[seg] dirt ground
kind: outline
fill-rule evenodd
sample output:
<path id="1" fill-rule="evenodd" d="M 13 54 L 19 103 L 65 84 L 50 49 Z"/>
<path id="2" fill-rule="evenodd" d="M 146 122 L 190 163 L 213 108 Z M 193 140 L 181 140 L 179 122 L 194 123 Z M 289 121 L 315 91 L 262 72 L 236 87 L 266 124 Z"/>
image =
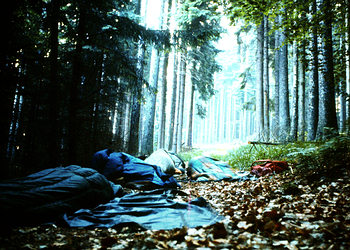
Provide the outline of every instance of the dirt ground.
<path id="1" fill-rule="evenodd" d="M 327 176 L 308 170 L 307 172 L 299 171 L 288 171 L 277 175 L 261 178 L 255 181 L 233 182 L 188 182 L 182 183 L 182 190 L 189 194 L 189 198 L 202 196 L 221 214 L 225 216 L 225 220 L 214 225 L 195 228 L 182 228 L 170 230 L 137 230 L 127 227 L 120 229 L 111 228 L 107 229 L 75 229 L 58 227 L 54 225 L 49 225 L 2 230 L 0 238 L 0 249 L 181 249 L 206 248 L 249 249 L 350 249 L 350 187 L 349 170 Z"/>

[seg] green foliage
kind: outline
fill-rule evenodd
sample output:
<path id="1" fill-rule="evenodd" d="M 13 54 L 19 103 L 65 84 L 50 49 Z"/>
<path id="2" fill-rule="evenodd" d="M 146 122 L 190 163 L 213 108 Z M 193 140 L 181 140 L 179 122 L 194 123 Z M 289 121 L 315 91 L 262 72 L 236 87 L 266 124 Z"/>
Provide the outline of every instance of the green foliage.
<path id="1" fill-rule="evenodd" d="M 197 157 L 198 156 L 202 156 L 204 151 L 200 149 L 196 148 L 194 148 L 188 151 L 183 151 L 179 153 L 179 155 L 184 162 L 187 162 L 193 158 Z"/>
<path id="2" fill-rule="evenodd" d="M 263 145 L 255 145 L 255 147 L 248 145 L 242 146 L 237 149 L 230 152 L 227 156 L 225 160 L 229 163 L 229 165 L 236 169 L 243 170 L 249 170 L 251 165 L 254 161 L 263 159 L 280 160 L 286 160 L 287 158 L 286 156 L 293 146 L 290 143 L 286 145 L 271 145 L 267 146 Z"/>
<path id="3" fill-rule="evenodd" d="M 349 169 L 350 155 L 350 137 L 338 136 L 324 142 L 311 143 L 311 142 L 302 143 L 302 142 L 286 144 L 287 145 L 265 146 L 256 146 L 256 149 L 249 145 L 242 146 L 237 149 L 232 151 L 222 159 L 226 161 L 234 168 L 248 170 L 253 162 L 256 160 L 264 159 L 279 160 L 285 160 L 292 164 L 301 171 L 310 170 L 318 171 L 321 173 L 326 171 L 323 169 L 328 169 L 326 172 L 336 171 L 344 166 Z"/>

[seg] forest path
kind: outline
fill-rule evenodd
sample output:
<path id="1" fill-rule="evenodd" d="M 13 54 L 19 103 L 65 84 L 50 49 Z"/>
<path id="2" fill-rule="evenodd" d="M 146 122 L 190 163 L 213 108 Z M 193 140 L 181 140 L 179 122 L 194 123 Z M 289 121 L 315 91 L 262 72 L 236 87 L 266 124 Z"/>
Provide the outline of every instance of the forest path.
<path id="1" fill-rule="evenodd" d="M 246 143 L 242 142 L 236 142 L 232 143 L 228 143 L 206 144 L 202 144 L 194 145 L 194 148 L 198 149 L 202 151 L 203 151 L 203 155 L 209 156 L 213 156 L 218 155 L 222 156 L 226 155 L 231 151 L 243 145 L 246 145 Z"/>

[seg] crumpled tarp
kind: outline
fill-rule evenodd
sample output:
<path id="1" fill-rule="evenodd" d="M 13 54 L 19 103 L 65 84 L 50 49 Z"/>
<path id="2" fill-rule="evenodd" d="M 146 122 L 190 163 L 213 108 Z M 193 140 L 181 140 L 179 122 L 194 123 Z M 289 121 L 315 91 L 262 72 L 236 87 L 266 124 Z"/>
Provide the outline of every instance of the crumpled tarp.
<path id="1" fill-rule="evenodd" d="M 26 177 L 9 180 L 0 182 L 0 220 L 2 225 L 7 225 L 11 226 L 20 225 L 38 224 L 48 222 L 52 222 L 62 216 L 67 212 L 73 212 L 82 208 L 91 208 L 115 198 L 116 193 L 122 194 L 122 190 L 120 186 L 114 185 L 107 180 L 103 175 L 92 169 L 72 165 L 67 167 L 50 168 L 30 175 Z"/>
<path id="2" fill-rule="evenodd" d="M 108 227 L 138 226 L 144 229 L 149 229 L 154 230 L 180 228 L 186 226 L 191 228 L 193 227 L 209 225 L 213 224 L 224 219 L 223 216 L 217 214 L 204 199 L 200 197 L 190 202 L 190 204 L 182 202 L 178 202 L 174 200 L 178 196 L 188 196 L 184 192 L 173 189 L 169 190 L 161 189 L 147 191 L 136 193 L 128 194 L 120 198 L 116 198 L 105 204 L 98 206 L 94 209 L 81 209 L 70 215 L 65 215 L 65 220 L 70 227 Z"/>
<path id="3" fill-rule="evenodd" d="M 170 188 L 175 188 L 180 187 L 176 180 L 170 175 L 164 173 L 159 166 L 148 164 L 142 160 L 122 152 L 114 152 L 108 148 L 97 152 L 94 154 L 91 167 L 98 171 L 114 182 L 122 181 L 126 185 L 133 188 L 148 189 L 161 188 L 159 187 Z"/>
<path id="4" fill-rule="evenodd" d="M 204 156 L 200 156 L 194 158 L 190 160 L 188 164 L 187 175 L 192 179 L 199 181 L 219 181 L 223 180 L 230 181 L 241 181 L 245 180 L 256 179 L 256 177 L 252 175 L 249 171 L 234 171 L 228 164 L 224 162 L 210 157 Z"/>

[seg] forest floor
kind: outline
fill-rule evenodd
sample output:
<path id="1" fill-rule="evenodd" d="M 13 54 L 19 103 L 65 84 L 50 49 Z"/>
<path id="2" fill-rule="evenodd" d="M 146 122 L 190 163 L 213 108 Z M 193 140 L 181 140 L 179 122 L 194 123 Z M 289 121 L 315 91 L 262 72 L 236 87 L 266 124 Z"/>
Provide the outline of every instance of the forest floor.
<path id="1" fill-rule="evenodd" d="M 49 225 L 34 227 L 26 227 L 13 229 L 0 236 L 0 249 L 166 249 L 221 248 L 235 249 L 350 249 L 350 173 L 348 168 L 320 166 L 319 171 L 297 169 L 272 176 L 261 178 L 255 181 L 233 182 L 202 182 L 182 183 L 182 190 L 193 196 L 202 196 L 221 214 L 225 216 L 225 220 L 214 225 L 195 228 L 185 228 L 169 230 L 145 231 L 133 231 L 128 227 L 118 230 L 112 228 L 106 229 L 75 229 L 58 227 L 54 225 Z"/>

